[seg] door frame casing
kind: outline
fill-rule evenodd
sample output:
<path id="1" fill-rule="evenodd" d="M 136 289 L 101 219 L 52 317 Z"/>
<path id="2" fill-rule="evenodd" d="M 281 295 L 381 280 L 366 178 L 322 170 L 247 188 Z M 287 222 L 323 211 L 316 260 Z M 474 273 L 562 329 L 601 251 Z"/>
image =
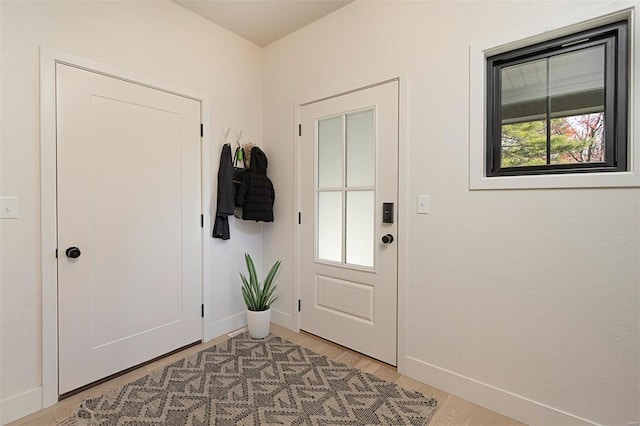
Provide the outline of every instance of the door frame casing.
<path id="1" fill-rule="evenodd" d="M 201 122 L 205 129 L 210 129 L 210 108 L 208 95 L 193 90 L 157 80 L 67 53 L 40 46 L 40 111 L 41 187 L 41 269 L 42 291 L 42 408 L 46 408 L 58 402 L 58 282 L 57 276 L 58 270 L 56 254 L 57 244 L 57 227 L 56 98 L 56 64 L 60 63 L 198 101 L 200 105 Z M 204 283 L 209 282 L 212 271 L 204 259 L 209 258 L 209 249 L 205 239 L 209 232 L 211 220 L 210 215 L 205 207 L 210 205 L 210 145 L 209 132 L 205 131 L 201 141 L 201 180 L 200 184 L 201 212 L 204 216 L 204 226 L 201 230 L 201 294 L 202 302 L 205 306 L 205 316 L 202 320 L 202 340 L 207 341 L 213 338 L 208 318 L 208 303 L 211 298 L 210 289 Z"/>
<path id="2" fill-rule="evenodd" d="M 408 226 L 410 211 L 409 192 L 409 157 L 407 99 L 407 80 L 408 71 L 403 68 L 357 80 L 331 89 L 317 90 L 301 97 L 304 101 L 294 100 L 293 104 L 294 114 L 292 126 L 295 141 L 293 153 L 294 163 L 294 211 L 292 217 L 297 218 L 301 208 L 301 156 L 299 128 L 301 117 L 301 110 L 303 106 L 355 92 L 394 81 L 398 82 L 398 204 L 396 219 L 398 223 L 397 234 L 397 308 L 396 353 L 397 371 L 402 374 L 406 371 L 406 345 L 408 262 Z M 293 322 L 292 327 L 296 332 L 300 332 L 300 314 L 297 304 L 301 294 L 301 231 L 297 220 L 293 220 L 293 262 L 292 311 Z M 301 220 L 308 220 L 310 215 L 306 214 Z M 302 132 L 309 131 L 303 128 Z"/>

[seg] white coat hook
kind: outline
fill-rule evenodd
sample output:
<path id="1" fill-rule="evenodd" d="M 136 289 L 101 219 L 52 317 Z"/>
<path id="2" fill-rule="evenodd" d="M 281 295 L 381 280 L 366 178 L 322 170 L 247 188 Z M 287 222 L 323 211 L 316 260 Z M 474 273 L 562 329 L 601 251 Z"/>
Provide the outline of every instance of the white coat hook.
<path id="1" fill-rule="evenodd" d="M 224 134 L 224 142 L 226 145 L 228 138 L 229 134 L 231 129 L 231 127 L 228 127 Z"/>
<path id="2" fill-rule="evenodd" d="M 240 139 L 242 135 L 242 130 L 237 130 L 236 133 L 236 142 L 237 146 L 236 150 L 238 162 L 239 160 L 242 164 L 244 161 L 244 152 L 240 144 Z"/>

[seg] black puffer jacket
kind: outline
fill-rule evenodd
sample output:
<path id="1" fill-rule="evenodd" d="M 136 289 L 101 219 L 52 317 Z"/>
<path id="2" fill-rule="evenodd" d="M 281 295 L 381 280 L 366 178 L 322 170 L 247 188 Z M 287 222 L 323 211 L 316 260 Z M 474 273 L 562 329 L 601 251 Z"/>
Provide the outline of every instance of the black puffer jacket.
<path id="1" fill-rule="evenodd" d="M 275 197 L 275 192 L 271 181 L 266 175 L 266 171 L 268 163 L 265 153 L 259 147 L 253 147 L 251 151 L 250 166 L 249 171 L 245 173 L 236 200 L 236 205 L 244 208 L 242 220 L 251 220 L 269 222 L 273 222 L 273 208 Z"/>

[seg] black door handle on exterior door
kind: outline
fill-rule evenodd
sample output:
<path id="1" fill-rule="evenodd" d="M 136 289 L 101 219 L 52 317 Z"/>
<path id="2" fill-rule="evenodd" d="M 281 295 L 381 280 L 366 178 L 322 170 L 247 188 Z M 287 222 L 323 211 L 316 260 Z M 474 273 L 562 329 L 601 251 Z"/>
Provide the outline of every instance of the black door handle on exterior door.
<path id="1" fill-rule="evenodd" d="M 394 239 L 393 235 L 389 234 L 387 234 L 382 237 L 382 242 L 385 244 L 389 244 L 393 242 L 394 240 Z"/>
<path id="2" fill-rule="evenodd" d="M 76 258 L 80 257 L 81 253 L 80 249 L 77 247 L 68 247 L 65 253 L 67 257 L 75 259 Z"/>

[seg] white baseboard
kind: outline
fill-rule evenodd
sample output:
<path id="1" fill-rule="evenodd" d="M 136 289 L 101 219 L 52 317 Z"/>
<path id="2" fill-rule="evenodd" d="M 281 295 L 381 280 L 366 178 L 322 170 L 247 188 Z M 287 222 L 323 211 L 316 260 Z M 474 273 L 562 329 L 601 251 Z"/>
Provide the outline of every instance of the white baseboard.
<path id="1" fill-rule="evenodd" d="M 293 315 L 286 313 L 273 309 L 272 308 L 272 313 L 271 322 L 279 325 L 289 329 L 293 329 Z"/>
<path id="2" fill-rule="evenodd" d="M 405 365 L 406 375 L 410 377 L 514 419 L 532 425 L 558 425 L 571 426 L 600 425 L 594 422 L 499 388 L 456 373 L 411 357 L 406 357 Z"/>
<path id="3" fill-rule="evenodd" d="M 238 329 L 247 326 L 246 312 L 243 311 L 233 315 L 219 320 L 210 324 L 211 336 L 205 340 L 210 340 L 214 338 Z M 293 315 L 272 309 L 272 322 L 287 328 L 292 329 L 293 319 Z"/>
<path id="4" fill-rule="evenodd" d="M 211 338 L 214 338 L 246 326 L 247 324 L 246 312 L 242 311 L 233 315 L 219 320 L 214 322 L 210 326 Z"/>
<path id="5" fill-rule="evenodd" d="M 33 413 L 42 409 L 42 387 L 38 387 L 0 402 L 0 411 L 1 415 L 0 422 L 3 425 Z"/>

